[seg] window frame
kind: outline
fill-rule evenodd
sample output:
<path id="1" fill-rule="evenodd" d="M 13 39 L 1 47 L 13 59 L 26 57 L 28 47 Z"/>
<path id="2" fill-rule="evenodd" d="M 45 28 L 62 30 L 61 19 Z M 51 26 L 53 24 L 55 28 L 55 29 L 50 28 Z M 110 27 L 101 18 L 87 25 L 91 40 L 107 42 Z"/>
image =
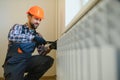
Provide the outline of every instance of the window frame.
<path id="1" fill-rule="evenodd" d="M 82 7 L 79 11 L 70 22 L 66 25 L 65 24 L 65 29 L 64 33 L 65 33 L 70 29 L 74 26 L 73 25 L 77 23 L 78 21 L 79 20 L 87 14 L 99 1 L 102 1 L 100 0 L 89 0 L 86 4 L 82 6 Z M 65 21 L 66 21 L 66 20 L 65 19 Z"/>

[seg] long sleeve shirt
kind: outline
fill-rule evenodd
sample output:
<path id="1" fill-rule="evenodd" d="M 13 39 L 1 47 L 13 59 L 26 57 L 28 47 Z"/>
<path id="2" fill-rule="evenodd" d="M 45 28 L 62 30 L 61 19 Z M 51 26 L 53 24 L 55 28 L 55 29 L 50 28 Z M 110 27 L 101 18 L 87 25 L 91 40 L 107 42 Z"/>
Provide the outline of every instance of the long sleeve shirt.
<path id="1" fill-rule="evenodd" d="M 22 43 L 26 43 L 31 42 L 34 37 L 34 35 L 33 35 L 35 31 L 34 30 L 30 30 L 26 25 L 21 25 L 15 24 L 10 30 L 9 34 L 8 35 L 8 40 L 13 42 Z"/>
<path id="2" fill-rule="evenodd" d="M 10 42 L 14 42 L 14 43 L 28 43 L 33 41 L 34 35 L 39 35 L 41 38 L 42 36 L 39 33 L 36 33 L 36 31 L 35 30 L 30 30 L 27 25 L 19 25 L 19 24 L 15 24 L 10 30 L 8 35 L 8 39 Z M 38 52 L 40 54 L 42 50 L 41 50 L 41 45 L 37 46 L 37 50 Z M 43 47 L 42 48 L 43 49 Z M 43 46 L 43 45 L 42 46 Z M 43 51 L 44 51 L 44 50 Z"/>

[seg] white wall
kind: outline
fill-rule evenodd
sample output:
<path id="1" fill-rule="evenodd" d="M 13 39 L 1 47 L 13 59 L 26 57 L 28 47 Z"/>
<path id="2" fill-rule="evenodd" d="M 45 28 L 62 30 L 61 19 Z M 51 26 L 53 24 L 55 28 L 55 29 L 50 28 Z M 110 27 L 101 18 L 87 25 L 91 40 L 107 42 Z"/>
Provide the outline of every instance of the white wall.
<path id="1" fill-rule="evenodd" d="M 58 17 L 57 19 L 58 19 L 57 29 L 58 33 L 57 31 L 58 34 L 58 37 L 60 37 L 60 36 L 65 30 L 65 0 L 58 0 L 57 3 L 58 8 L 57 9 L 58 15 L 57 13 Z"/>
<path id="2" fill-rule="evenodd" d="M 39 32 L 44 36 L 46 40 L 55 40 L 55 34 L 56 18 L 56 0 L 0 0 L 0 44 L 1 42 L 0 47 L 0 66 L 2 66 L 2 65 L 4 61 L 7 50 L 7 43 L 8 45 L 7 35 L 9 30 L 13 25 L 17 23 L 22 24 L 26 23 L 27 21 L 26 12 L 31 6 L 36 5 L 40 6 L 44 9 L 45 13 L 45 18 L 41 23 L 38 29 Z M 54 75 L 55 75 L 55 64 L 46 74 L 47 76 Z M 0 76 L 2 76 L 3 75 L 3 71 L 2 67 L 0 67 Z M 49 54 L 55 58 L 55 54 L 54 54 L 55 52 L 53 51 Z"/>

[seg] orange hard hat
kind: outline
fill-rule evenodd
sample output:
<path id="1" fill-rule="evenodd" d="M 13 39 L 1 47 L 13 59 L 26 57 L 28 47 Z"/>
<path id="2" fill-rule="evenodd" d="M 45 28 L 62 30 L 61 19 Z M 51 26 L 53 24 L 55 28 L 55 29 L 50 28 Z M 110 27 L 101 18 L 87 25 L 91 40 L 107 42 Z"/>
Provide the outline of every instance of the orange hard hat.
<path id="1" fill-rule="evenodd" d="M 43 19 L 44 17 L 44 13 L 43 9 L 38 6 L 33 6 L 28 10 L 27 14 L 30 14 L 40 19 Z"/>

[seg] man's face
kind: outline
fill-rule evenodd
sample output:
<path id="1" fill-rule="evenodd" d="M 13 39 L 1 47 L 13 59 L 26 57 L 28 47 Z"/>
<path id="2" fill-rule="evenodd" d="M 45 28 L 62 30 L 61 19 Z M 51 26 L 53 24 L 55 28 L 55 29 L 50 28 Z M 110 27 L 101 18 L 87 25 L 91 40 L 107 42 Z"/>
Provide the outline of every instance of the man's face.
<path id="1" fill-rule="evenodd" d="M 36 16 L 32 16 L 29 18 L 30 28 L 34 29 L 38 29 L 37 28 L 39 25 L 41 21 L 41 19 L 34 17 Z"/>

